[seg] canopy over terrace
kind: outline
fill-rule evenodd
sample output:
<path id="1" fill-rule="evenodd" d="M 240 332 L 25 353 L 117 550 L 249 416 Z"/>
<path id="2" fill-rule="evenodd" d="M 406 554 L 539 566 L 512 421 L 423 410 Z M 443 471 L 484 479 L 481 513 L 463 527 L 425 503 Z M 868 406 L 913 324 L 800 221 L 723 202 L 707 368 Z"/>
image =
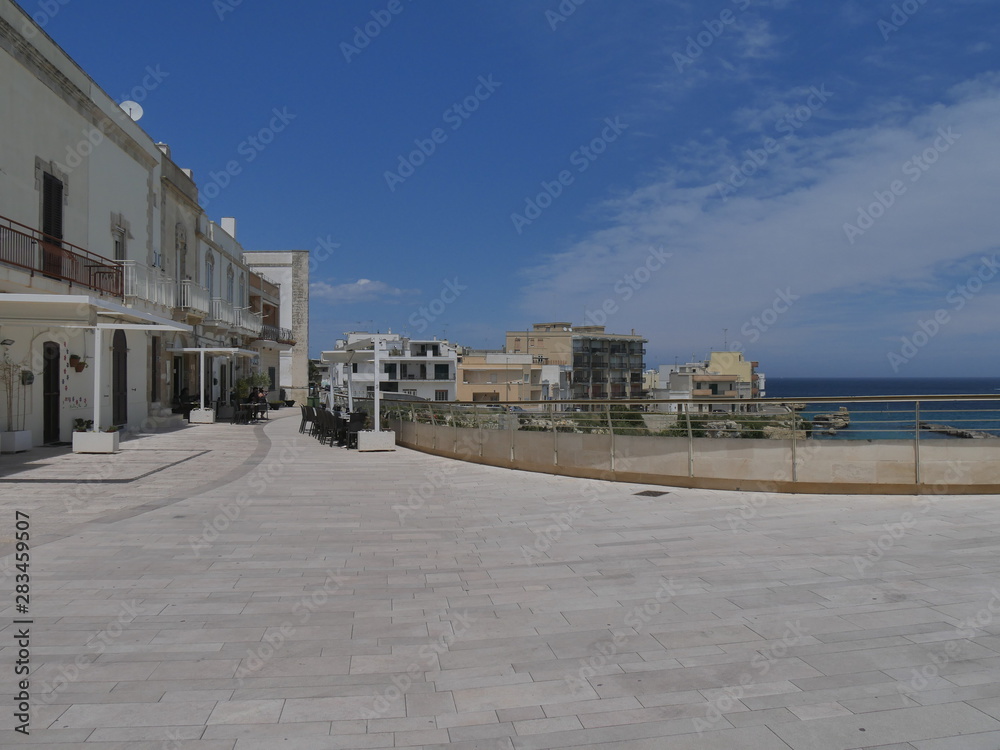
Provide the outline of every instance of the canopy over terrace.
<path id="1" fill-rule="evenodd" d="M 104 330 L 131 330 L 193 332 L 192 326 L 87 295 L 1 294 L 0 299 L 0 325 L 15 327 L 47 327 L 94 330 L 94 355 L 102 352 L 102 335 Z M 94 424 L 96 430 L 101 422 L 102 357 L 94 356 Z"/>
<path id="2" fill-rule="evenodd" d="M 254 351 L 233 347 L 182 347 L 167 349 L 167 351 L 173 353 L 195 353 L 199 354 L 199 383 L 204 384 L 205 360 L 205 354 L 221 354 L 233 357 L 241 356 L 251 358 L 258 357 L 259 353 Z M 205 410 L 204 395 L 205 388 L 201 387 L 199 397 L 199 409 Z"/>
<path id="3" fill-rule="evenodd" d="M 322 352 L 321 361 L 333 364 L 350 364 L 364 362 L 373 362 L 375 375 L 373 424 L 375 432 L 380 432 L 380 390 L 378 386 L 379 368 L 379 348 L 378 344 L 384 343 L 383 337 L 375 336 L 348 344 L 342 349 Z M 352 368 L 348 368 L 348 388 L 349 410 L 353 411 L 353 391 L 351 379 Z"/>

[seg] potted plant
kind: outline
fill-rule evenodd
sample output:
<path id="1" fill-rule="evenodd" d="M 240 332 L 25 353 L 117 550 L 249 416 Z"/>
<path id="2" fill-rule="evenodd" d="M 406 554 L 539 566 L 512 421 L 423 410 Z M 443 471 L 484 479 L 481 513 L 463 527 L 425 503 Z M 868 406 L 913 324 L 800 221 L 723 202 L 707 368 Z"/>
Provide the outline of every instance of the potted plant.
<path id="1" fill-rule="evenodd" d="M 91 430 L 93 425 L 93 420 L 89 420 L 81 418 L 76 418 L 74 421 L 74 432 L 87 432 Z"/>
<path id="2" fill-rule="evenodd" d="M 117 453 L 119 449 L 120 435 L 117 426 L 111 425 L 99 431 L 90 430 L 84 431 L 73 431 L 73 453 Z M 79 422 L 84 422 L 92 427 L 92 420 L 75 420 L 75 424 Z"/>
<path id="3" fill-rule="evenodd" d="M 88 366 L 86 361 L 78 355 L 69 355 L 69 365 L 74 368 L 76 372 L 80 373 Z"/>
<path id="4" fill-rule="evenodd" d="M 235 387 L 237 398 L 239 402 L 243 402 L 249 397 L 251 385 L 250 378 L 241 378 L 237 380 Z"/>
<path id="5" fill-rule="evenodd" d="M 3 357 L 0 361 L 0 387 L 3 387 L 6 420 L 4 432 L 0 432 L 0 453 L 14 453 L 29 450 L 32 446 L 31 431 L 24 429 L 25 413 L 26 386 L 33 382 L 33 375 L 24 363 L 11 360 L 8 348 L 4 347 Z"/>

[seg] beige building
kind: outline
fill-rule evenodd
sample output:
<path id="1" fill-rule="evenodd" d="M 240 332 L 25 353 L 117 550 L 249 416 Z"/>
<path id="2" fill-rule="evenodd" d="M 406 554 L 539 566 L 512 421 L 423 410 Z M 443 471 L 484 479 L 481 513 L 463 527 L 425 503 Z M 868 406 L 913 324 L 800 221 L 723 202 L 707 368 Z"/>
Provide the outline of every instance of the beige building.
<path id="1" fill-rule="evenodd" d="M 542 364 L 572 367 L 571 391 L 569 397 L 574 399 L 643 398 L 644 345 L 648 341 L 634 332 L 627 334 L 607 333 L 603 326 L 577 326 L 564 322 L 534 324 L 531 330 L 506 332 L 506 352 L 513 354 L 526 353 L 537 359 Z"/>
<path id="2" fill-rule="evenodd" d="M 279 387 L 285 390 L 287 398 L 304 404 L 308 394 L 309 275 L 309 251 L 256 251 L 244 253 L 243 257 L 250 268 L 272 280 L 270 287 L 280 287 L 280 294 L 276 288 L 272 299 L 264 299 L 263 320 L 265 338 L 274 343 L 280 350 Z"/>
<path id="3" fill-rule="evenodd" d="M 729 351 L 725 352 L 712 352 L 708 360 L 672 366 L 661 366 L 659 375 L 660 387 L 651 393 L 652 398 L 665 399 L 700 400 L 704 402 L 695 407 L 694 411 L 705 412 L 713 411 L 742 412 L 749 410 L 750 406 L 723 402 L 763 397 L 763 376 L 756 372 L 757 362 L 746 360 L 741 352 Z M 676 406 L 672 405 L 669 410 L 675 412 Z M 719 404 L 712 404 L 711 400 L 719 400 Z"/>
<path id="4" fill-rule="evenodd" d="M 542 384 L 543 366 L 540 359 L 528 354 L 510 354 L 500 351 L 484 351 L 466 350 L 459 354 L 458 367 L 457 401 L 468 402 L 533 401 L 545 400 L 547 396 Z"/>

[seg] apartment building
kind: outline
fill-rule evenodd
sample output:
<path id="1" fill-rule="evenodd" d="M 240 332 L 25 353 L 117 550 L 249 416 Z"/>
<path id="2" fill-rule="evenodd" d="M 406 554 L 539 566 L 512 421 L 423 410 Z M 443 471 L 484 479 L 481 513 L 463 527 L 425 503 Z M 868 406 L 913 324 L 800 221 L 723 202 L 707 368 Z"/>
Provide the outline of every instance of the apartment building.
<path id="1" fill-rule="evenodd" d="M 479 350 L 463 349 L 459 352 L 457 400 L 465 402 L 532 401 L 562 400 L 570 397 L 571 365 L 549 365 L 542 356 L 536 355 L 507 353 L 502 350 Z"/>
<path id="2" fill-rule="evenodd" d="M 711 352 L 710 359 L 671 366 L 661 366 L 659 376 L 660 386 L 650 394 L 652 398 L 665 399 L 698 400 L 702 403 L 692 406 L 694 412 L 710 412 L 714 411 L 741 412 L 749 411 L 754 407 L 731 402 L 738 400 L 764 397 L 763 386 L 763 375 L 757 372 L 758 362 L 746 360 L 741 352 L 728 351 L 724 352 Z M 668 410 L 676 412 L 676 405 L 670 405 Z M 718 399 L 717 405 L 711 402 Z"/>
<path id="3" fill-rule="evenodd" d="M 171 417 L 179 399 L 197 395 L 207 408 L 226 400 L 238 377 L 279 367 L 279 352 L 264 335 L 263 320 L 268 304 L 280 307 L 281 291 L 245 264 L 232 219 L 212 223 L 200 206 L 193 175 L 173 162 L 169 146 L 157 143 L 22 10 L 6 0 L 0 0 L 0 80 L 4 81 L 0 112 L 0 340 L 0 361 L 15 372 L 9 399 L 0 398 L 0 426 L 31 433 L 31 444 L 67 442 L 77 422 L 97 421 L 96 429 L 112 426 L 140 428 Z"/>
<path id="4" fill-rule="evenodd" d="M 629 398 L 638 399 L 643 397 L 644 346 L 647 340 L 634 332 L 627 334 L 608 333 L 603 326 L 574 326 L 566 322 L 534 324 L 531 330 L 507 331 L 505 351 L 514 354 L 524 353 L 539 359 L 544 365 L 559 365 L 572 368 L 569 397 L 573 399 L 606 399 Z"/>
<path id="5" fill-rule="evenodd" d="M 350 332 L 346 339 L 338 341 L 332 353 L 345 352 L 348 346 L 371 340 L 379 345 L 379 359 L 377 376 L 374 363 L 366 351 L 359 351 L 354 358 L 331 357 L 324 351 L 324 359 L 331 363 L 331 383 L 335 393 L 350 394 L 356 398 L 372 397 L 377 383 L 381 393 L 396 393 L 418 399 L 436 401 L 456 401 L 456 383 L 458 358 L 456 346 L 447 341 L 412 339 L 396 334 L 374 334 L 367 332 Z"/>

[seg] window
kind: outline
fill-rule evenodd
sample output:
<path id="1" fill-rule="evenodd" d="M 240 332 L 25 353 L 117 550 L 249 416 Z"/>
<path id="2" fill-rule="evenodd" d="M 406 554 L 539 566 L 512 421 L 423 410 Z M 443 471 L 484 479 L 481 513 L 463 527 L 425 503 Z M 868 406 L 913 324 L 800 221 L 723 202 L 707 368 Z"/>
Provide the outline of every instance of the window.
<path id="1" fill-rule="evenodd" d="M 239 277 L 239 286 L 237 304 L 241 307 L 246 307 L 245 276 L 241 273 Z"/>
<path id="2" fill-rule="evenodd" d="M 128 223 L 125 219 L 124 214 L 114 212 L 111 216 L 111 233 L 114 256 L 114 260 L 121 261 L 126 260 L 127 254 L 126 242 L 129 235 L 129 228 Z M 157 265 L 154 258 L 154 266 Z"/>
<path id="3" fill-rule="evenodd" d="M 414 396 L 418 395 L 416 389 L 404 389 L 403 388 L 402 393 L 406 395 Z"/>
<path id="4" fill-rule="evenodd" d="M 186 263 L 187 245 L 187 239 L 184 227 L 180 221 L 175 226 L 175 241 L 176 267 L 177 279 L 180 281 L 186 279 L 187 267 Z"/>
<path id="5" fill-rule="evenodd" d="M 229 266 L 227 271 L 226 290 L 226 299 L 231 305 L 234 301 L 234 287 L 235 275 L 232 266 Z"/>
<path id="6" fill-rule="evenodd" d="M 390 380 L 397 380 L 397 363 L 388 363 L 384 365 L 384 371 L 388 376 Z"/>
<path id="7" fill-rule="evenodd" d="M 368 397 L 374 397 L 374 386 L 367 386 L 366 388 L 366 392 Z"/>
<path id="8" fill-rule="evenodd" d="M 43 175 L 42 212 L 42 232 L 56 239 L 63 239 L 63 233 L 64 183 L 46 171 Z"/>
<path id="9" fill-rule="evenodd" d="M 435 390 L 435 401 L 448 401 L 449 394 L 447 390 Z"/>
<path id="10" fill-rule="evenodd" d="M 358 373 L 358 363 L 352 363 L 352 373 Z"/>
<path id="11" fill-rule="evenodd" d="M 268 368 L 268 375 L 270 382 L 269 386 L 269 390 L 273 391 L 277 390 L 276 375 L 276 368 L 272 366 Z"/>
<path id="12" fill-rule="evenodd" d="M 449 380 L 449 364 L 434 364 L 434 376 L 435 380 Z"/>
<path id="13" fill-rule="evenodd" d="M 205 259 L 205 287 L 208 292 L 208 295 L 210 299 L 214 298 L 214 258 L 211 253 L 207 253 Z"/>

